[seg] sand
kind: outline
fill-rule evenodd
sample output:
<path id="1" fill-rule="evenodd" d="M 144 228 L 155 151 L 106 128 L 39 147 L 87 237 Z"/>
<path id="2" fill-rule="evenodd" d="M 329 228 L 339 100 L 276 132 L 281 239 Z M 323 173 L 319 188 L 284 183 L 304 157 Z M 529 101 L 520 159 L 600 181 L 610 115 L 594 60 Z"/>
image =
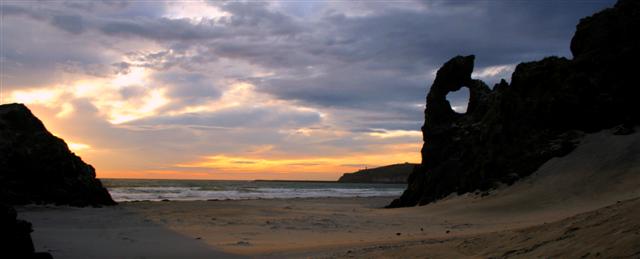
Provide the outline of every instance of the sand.
<path id="1" fill-rule="evenodd" d="M 567 156 L 550 160 L 533 175 L 511 186 L 503 187 L 486 196 L 471 194 L 450 197 L 427 206 L 396 209 L 382 209 L 394 197 L 362 198 L 284 199 L 280 200 L 133 202 L 103 208 L 82 208 L 39 206 L 19 207 L 19 217 L 31 221 L 34 226 L 33 240 L 38 251 L 49 251 L 57 258 L 225 258 L 242 257 L 303 258 L 362 257 L 418 258 L 555 257 L 640 257 L 640 137 L 640 133 L 617 137 L 608 130 L 585 136 L 580 146 Z"/>

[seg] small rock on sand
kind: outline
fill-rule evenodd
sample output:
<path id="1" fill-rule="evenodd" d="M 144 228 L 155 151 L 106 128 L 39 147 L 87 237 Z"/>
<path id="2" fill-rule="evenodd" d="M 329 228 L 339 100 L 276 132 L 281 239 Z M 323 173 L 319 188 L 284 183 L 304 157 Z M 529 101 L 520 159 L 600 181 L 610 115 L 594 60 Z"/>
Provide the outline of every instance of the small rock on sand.
<path id="1" fill-rule="evenodd" d="M 250 242 L 246 241 L 239 241 L 234 245 L 241 246 L 250 246 L 251 244 Z"/>

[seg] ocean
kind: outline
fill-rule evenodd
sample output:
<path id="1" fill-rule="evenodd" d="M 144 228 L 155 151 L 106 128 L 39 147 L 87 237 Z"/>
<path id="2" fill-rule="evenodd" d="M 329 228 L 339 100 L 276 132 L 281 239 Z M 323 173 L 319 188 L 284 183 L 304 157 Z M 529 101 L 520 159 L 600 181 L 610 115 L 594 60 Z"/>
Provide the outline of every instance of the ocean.
<path id="1" fill-rule="evenodd" d="M 100 179 L 109 191 L 113 199 L 118 202 L 131 201 L 147 201 L 178 200 L 182 201 L 193 200 L 230 200 L 263 199 L 312 198 L 335 197 L 364 197 L 399 196 L 406 187 L 406 184 L 377 184 L 355 183 L 321 182 L 297 182 L 275 181 L 232 181 L 210 180 L 174 180 Z"/>

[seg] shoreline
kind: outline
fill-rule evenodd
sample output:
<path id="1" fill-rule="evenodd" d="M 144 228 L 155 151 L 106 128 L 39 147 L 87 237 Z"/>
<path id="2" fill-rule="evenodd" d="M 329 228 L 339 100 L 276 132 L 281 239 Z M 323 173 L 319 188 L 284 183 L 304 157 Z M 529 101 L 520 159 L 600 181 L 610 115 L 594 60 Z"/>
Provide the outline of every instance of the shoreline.
<path id="1" fill-rule="evenodd" d="M 284 201 L 289 200 L 311 200 L 340 199 L 356 199 L 379 198 L 388 198 L 389 202 L 393 199 L 397 198 L 399 196 L 363 196 L 341 197 L 332 197 L 329 196 L 325 197 L 298 197 L 276 198 L 250 198 L 228 199 L 212 199 L 190 200 L 169 199 L 155 200 L 139 200 L 121 201 L 117 201 L 118 204 L 137 203 L 143 203 L 147 202 L 151 203 L 174 202 L 213 202 L 236 201 L 255 201 L 278 200 Z M 23 206 L 50 206 L 45 204 L 31 204 Z M 56 206 L 58 205 L 49 205 L 51 206 Z"/>

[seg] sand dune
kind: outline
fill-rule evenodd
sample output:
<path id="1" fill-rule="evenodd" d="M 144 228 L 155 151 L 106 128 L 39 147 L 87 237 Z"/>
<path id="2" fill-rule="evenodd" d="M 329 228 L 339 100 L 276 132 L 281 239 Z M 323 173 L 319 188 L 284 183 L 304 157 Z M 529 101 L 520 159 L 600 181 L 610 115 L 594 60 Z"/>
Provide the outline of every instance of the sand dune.
<path id="1" fill-rule="evenodd" d="M 539 168 L 534 174 L 510 186 L 493 191 L 489 196 L 466 195 L 461 197 L 451 197 L 427 206 L 419 208 L 427 213 L 434 213 L 449 217 L 459 215 L 466 217 L 471 215 L 501 217 L 512 217 L 516 214 L 525 217 L 537 217 L 548 214 L 552 217 L 556 215 L 562 217 L 592 210 L 606 206 L 622 200 L 640 197 L 640 133 L 623 136 L 613 135 L 609 129 L 601 132 L 587 135 L 573 152 L 563 157 L 552 159 Z"/>
<path id="2" fill-rule="evenodd" d="M 29 206 L 20 208 L 20 216 L 34 223 L 33 238 L 38 250 L 47 251 L 60 258 L 137 258 L 141 256 L 173 258 L 181 255 L 192 257 L 226 257 L 239 256 L 262 257 L 420 257 L 450 258 L 473 257 L 534 257 L 538 256 L 565 257 L 638 257 L 640 252 L 640 177 L 640 133 L 618 136 L 608 130 L 586 136 L 579 147 L 567 156 L 550 160 L 533 175 L 511 186 L 505 186 L 485 196 L 471 194 L 447 198 L 427 206 L 396 209 L 382 209 L 392 198 L 340 198 L 227 201 L 155 202 L 138 202 L 124 203 L 112 208 L 81 208 Z"/>
<path id="3" fill-rule="evenodd" d="M 439 238 L 397 242 L 352 248 L 346 251 L 323 255 L 327 257 L 397 258 L 464 258 L 468 257 L 479 258 L 590 258 L 594 257 L 609 258 L 638 258 L 640 254 L 640 199 L 634 199 L 618 203 L 607 207 L 581 214 L 556 222 L 520 229 L 494 232 L 472 235 L 456 235 L 450 238 Z"/>

